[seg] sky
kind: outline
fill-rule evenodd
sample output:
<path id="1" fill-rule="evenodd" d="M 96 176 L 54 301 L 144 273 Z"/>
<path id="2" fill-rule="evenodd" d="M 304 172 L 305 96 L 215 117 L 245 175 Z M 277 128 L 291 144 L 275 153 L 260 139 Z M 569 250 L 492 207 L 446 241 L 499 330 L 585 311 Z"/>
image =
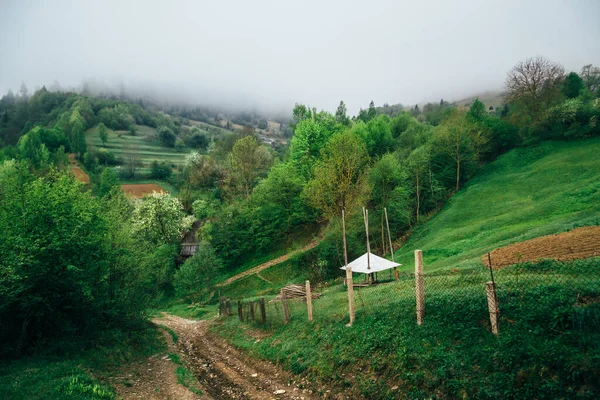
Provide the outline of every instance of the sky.
<path id="1" fill-rule="evenodd" d="M 568 70 L 579 71 L 584 64 L 600 65 L 600 0 L 406 1 L 401 0 L 326 1 L 203 0 L 137 1 L 118 0 L 88 1 L 0 0 L 0 93 L 16 91 L 24 81 L 30 90 L 58 81 L 63 87 L 75 87 L 86 79 L 113 86 L 122 81 L 127 88 L 143 88 L 155 96 L 207 105 L 290 111 L 296 101 L 332 112 L 343 99 L 352 115 L 373 100 L 375 105 L 461 99 L 488 90 L 501 89 L 508 70 L 519 61 L 531 56 L 541 55 L 561 64 Z"/>

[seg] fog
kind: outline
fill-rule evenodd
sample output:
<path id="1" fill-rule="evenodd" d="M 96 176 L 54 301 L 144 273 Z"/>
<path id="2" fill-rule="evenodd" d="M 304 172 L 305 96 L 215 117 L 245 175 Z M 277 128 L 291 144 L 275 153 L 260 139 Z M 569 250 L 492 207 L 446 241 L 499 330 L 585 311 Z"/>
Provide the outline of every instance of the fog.
<path id="1" fill-rule="evenodd" d="M 31 93 L 35 88 L 59 82 L 62 87 L 78 87 L 84 79 L 115 86 L 122 82 L 126 88 L 142 89 L 155 96 L 207 105 L 290 111 L 296 101 L 331 111 L 344 99 L 352 115 L 372 100 L 377 104 L 413 104 L 425 101 L 454 100 L 488 90 L 501 89 L 507 71 L 517 62 L 529 56 L 542 55 L 563 64 L 567 70 L 579 71 L 584 64 L 600 65 L 600 2 L 596 0 L 565 1 L 553 0 L 507 1 L 311 1 L 294 2 L 278 1 L 38 1 L 0 0 L 0 92 L 4 93 L 10 88 L 16 92 L 23 80 Z"/>

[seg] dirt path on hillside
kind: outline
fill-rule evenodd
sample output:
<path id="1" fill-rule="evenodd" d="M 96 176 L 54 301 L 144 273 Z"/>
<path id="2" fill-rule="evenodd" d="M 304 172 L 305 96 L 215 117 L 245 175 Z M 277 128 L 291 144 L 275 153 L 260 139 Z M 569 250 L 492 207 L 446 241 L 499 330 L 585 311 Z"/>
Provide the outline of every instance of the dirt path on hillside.
<path id="1" fill-rule="evenodd" d="M 186 363 L 197 379 L 203 392 L 202 399 L 312 399 L 318 398 L 309 390 L 300 388 L 292 375 L 269 363 L 246 357 L 223 340 L 212 335 L 207 332 L 209 321 L 199 321 L 189 320 L 163 313 L 163 317 L 153 320 L 155 324 L 167 326 L 178 334 L 178 340 L 176 346 L 177 352 Z"/>
<path id="2" fill-rule="evenodd" d="M 310 243 L 299 250 L 279 257 L 257 266 L 247 270 L 228 279 L 214 286 L 221 287 L 226 286 L 238 280 L 251 275 L 256 274 L 268 268 L 286 261 L 291 257 L 298 254 L 305 252 L 312 249 L 317 246 L 319 242 L 316 240 Z M 261 279 L 266 280 L 266 279 L 261 277 Z"/>
<path id="3" fill-rule="evenodd" d="M 600 226 L 589 226 L 575 229 L 571 231 L 552 235 L 545 236 L 513 244 L 493 250 L 491 253 L 492 265 L 496 268 L 507 266 L 521 262 L 536 261 L 540 259 L 552 259 L 564 261 L 585 258 L 600 256 Z M 487 255 L 483 255 L 482 260 L 485 266 L 489 266 Z"/>

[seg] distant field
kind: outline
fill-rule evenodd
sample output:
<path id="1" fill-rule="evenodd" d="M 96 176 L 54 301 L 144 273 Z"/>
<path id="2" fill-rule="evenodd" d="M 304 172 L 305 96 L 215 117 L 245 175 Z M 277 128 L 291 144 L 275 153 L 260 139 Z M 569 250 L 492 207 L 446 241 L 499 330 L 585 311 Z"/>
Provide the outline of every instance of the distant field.
<path id="1" fill-rule="evenodd" d="M 146 126 L 136 125 L 137 131 L 135 136 L 131 136 L 127 131 L 115 131 L 109 130 L 109 137 L 105 146 L 103 146 L 97 131 L 97 127 L 89 129 L 86 133 L 86 139 L 88 146 L 93 146 L 97 148 L 105 147 L 112 152 L 118 157 L 123 157 L 127 154 L 133 151 L 137 152 L 140 161 L 143 165 L 147 166 L 154 161 L 163 162 L 167 162 L 173 165 L 178 165 L 184 163 L 185 156 L 192 150 L 188 148 L 178 151 L 174 149 L 162 147 L 159 142 L 154 137 L 157 129 Z"/>
<path id="2" fill-rule="evenodd" d="M 396 254 L 396 261 L 403 264 L 403 269 L 412 269 L 414 265 L 414 249 L 423 249 L 425 268 L 430 271 L 440 269 L 481 265 L 481 255 L 496 248 L 538 237 L 567 231 L 580 226 L 600 225 L 600 138 L 567 142 L 546 142 L 536 147 L 513 150 L 487 166 L 458 193 L 451 198 L 441 212 L 416 230 L 405 245 Z"/>

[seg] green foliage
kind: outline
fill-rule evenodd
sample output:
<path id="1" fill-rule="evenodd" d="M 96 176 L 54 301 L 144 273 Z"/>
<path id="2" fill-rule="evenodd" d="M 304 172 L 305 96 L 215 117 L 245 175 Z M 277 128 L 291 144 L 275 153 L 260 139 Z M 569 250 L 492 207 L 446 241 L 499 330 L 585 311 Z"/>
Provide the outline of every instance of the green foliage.
<path id="1" fill-rule="evenodd" d="M 104 168 L 101 174 L 100 181 L 100 195 L 105 196 L 115 189 L 115 188 L 120 189 L 120 182 L 118 177 L 113 170 L 108 168 Z"/>
<path id="2" fill-rule="evenodd" d="M 155 192 L 136 201 L 132 216 L 132 224 L 133 234 L 149 242 L 157 245 L 174 243 L 185 232 L 190 228 L 193 222 L 193 217 L 186 216 L 180 201 L 163 192 L 159 193 Z"/>
<path id="3" fill-rule="evenodd" d="M 322 152 L 322 159 L 316 164 L 313 179 L 308 182 L 303 193 L 308 203 L 321 211 L 326 218 L 330 219 L 334 216 L 340 215 L 342 210 L 352 212 L 355 207 L 363 205 L 370 190 L 366 173 L 368 166 L 369 159 L 364 142 L 355 134 L 351 132 L 346 132 L 334 136 L 325 147 Z"/>
<path id="4" fill-rule="evenodd" d="M 108 131 L 106 126 L 104 123 L 100 123 L 97 128 L 100 140 L 102 141 L 103 146 L 105 146 L 105 145 L 108 140 Z"/>
<path id="5" fill-rule="evenodd" d="M 322 150 L 333 134 L 340 131 L 336 125 L 337 123 L 332 124 L 331 121 L 311 118 L 300 121 L 296 127 L 290 144 L 289 157 L 295 167 L 306 180 L 312 177 L 312 173 L 315 163 L 319 158 Z"/>
<path id="6" fill-rule="evenodd" d="M 177 137 L 175 134 L 169 127 L 165 126 L 159 126 L 157 129 L 158 137 L 161 143 L 164 147 L 174 147 L 177 139 Z"/>
<path id="7" fill-rule="evenodd" d="M 233 199 L 239 196 L 245 198 L 249 197 L 259 178 L 266 176 L 272 163 L 272 156 L 266 148 L 259 143 L 257 139 L 251 136 L 247 136 L 237 140 L 227 158 L 227 162 L 229 173 L 226 177 L 224 185 L 229 198 Z"/>
<path id="8" fill-rule="evenodd" d="M 195 300 L 199 300 L 201 296 L 209 290 L 209 283 L 219 271 L 222 267 L 222 263 L 208 243 L 201 243 L 195 255 L 187 260 L 185 262 L 175 274 L 173 282 L 177 296 Z"/>
<path id="9" fill-rule="evenodd" d="M 83 331 L 98 325 L 110 304 L 106 284 L 101 284 L 110 272 L 105 237 L 107 230 L 107 223 L 100 215 L 97 201 L 87 193 L 82 192 L 79 184 L 67 175 L 52 172 L 44 178 L 36 178 L 28 174 L 21 165 L 6 161 L 0 170 L 0 250 L 3 255 L 0 262 L 3 289 L 0 293 L 0 313 L 5 321 L 11 321 L 2 331 L 4 345 L 17 351 L 26 347 L 40 337 L 57 336 L 65 333 Z"/>
<path id="10" fill-rule="evenodd" d="M 563 83 L 562 92 L 566 99 L 572 99 L 578 97 L 581 91 L 585 87 L 582 78 L 578 74 L 574 72 L 570 72 L 565 78 Z"/>
<path id="11" fill-rule="evenodd" d="M 151 170 L 150 177 L 154 179 L 168 179 L 172 174 L 172 170 L 170 166 L 170 165 L 165 162 L 158 163 L 157 161 L 154 161 L 151 166 Z"/>

